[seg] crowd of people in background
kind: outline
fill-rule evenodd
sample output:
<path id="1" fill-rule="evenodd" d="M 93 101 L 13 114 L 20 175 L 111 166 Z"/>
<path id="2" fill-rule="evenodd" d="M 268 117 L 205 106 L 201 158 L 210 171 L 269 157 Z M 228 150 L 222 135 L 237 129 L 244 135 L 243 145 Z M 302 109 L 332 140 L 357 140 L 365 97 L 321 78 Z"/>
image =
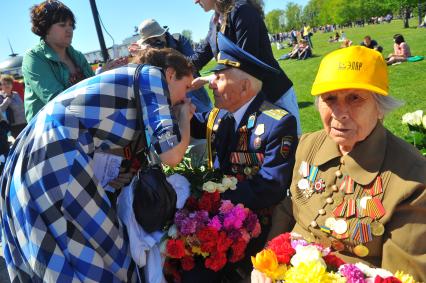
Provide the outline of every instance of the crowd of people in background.
<path id="1" fill-rule="evenodd" d="M 319 211 L 313 198 L 302 204 L 284 194 L 283 189 L 291 188 L 293 196 L 300 194 L 300 184 L 295 180 L 299 166 L 317 154 L 323 154 L 336 170 L 345 164 L 341 160 L 352 153 L 362 153 L 347 161 L 359 173 L 365 161 L 362 154 L 372 147 L 382 155 L 374 160 L 378 175 L 384 163 L 394 165 L 403 160 L 405 154 L 420 164 L 417 171 L 403 174 L 392 184 L 385 183 L 397 198 L 389 208 L 389 213 L 399 213 L 415 225 L 421 222 L 411 211 L 399 212 L 401 206 L 424 208 L 422 202 L 404 200 L 397 184 L 410 185 L 411 193 L 424 202 L 423 183 L 425 167 L 418 153 L 387 131 L 382 124 L 383 116 L 400 104 L 388 95 L 387 66 L 407 61 L 413 55 L 402 34 L 394 34 L 393 52 L 384 59 L 383 48 L 373 37 L 367 34 L 355 48 L 342 26 L 331 24 L 312 28 L 307 22 L 297 29 L 269 35 L 263 17 L 263 4 L 261 0 L 195 0 L 205 12 L 213 12 L 206 39 L 195 47 L 182 34 L 174 34 L 154 19 L 142 20 L 138 30 L 140 39 L 129 46 L 130 57 L 98 64 L 95 73 L 82 53 L 71 45 L 76 22 L 73 12 L 60 1 L 48 0 L 32 7 L 30 13 L 33 33 L 40 37 L 40 41 L 25 54 L 22 69 L 25 88 L 9 75 L 0 75 L 0 174 L 6 162 L 4 178 L 0 178 L 0 185 L 3 189 L 0 205 L 9 209 L 1 211 L 5 253 L 10 277 L 15 282 L 39 282 L 46 276 L 53 282 L 68 279 L 98 282 L 135 282 L 143 270 L 138 268 L 149 264 L 134 251 L 130 242 L 142 235 L 135 235 L 132 226 L 140 223 L 124 222 L 124 228 L 115 209 L 119 191 L 129 185 L 144 164 L 134 164 L 142 151 L 147 151 L 157 164 L 175 166 L 182 160 L 189 146 L 201 142 L 204 149 L 207 142 L 216 147 L 216 159 L 210 160 L 214 168 L 230 174 L 248 175 L 233 190 L 223 194 L 224 198 L 252 209 L 267 210 L 277 204 L 276 214 L 269 213 L 258 240 L 249 243 L 245 257 L 222 272 L 213 273 L 202 266 L 182 273 L 182 282 L 237 282 L 248 278 L 252 270 L 250 257 L 263 248 L 268 237 L 288 229 L 294 221 L 300 233 L 322 236 L 319 228 L 313 233 L 303 227 L 306 213 L 297 215 L 308 202 L 310 219 Z M 293 83 L 281 67 L 277 60 L 305 60 L 314 56 L 313 40 L 318 32 L 330 33 L 329 44 L 341 43 L 339 50 L 332 52 L 323 59 L 312 89 L 325 130 L 300 138 L 302 134 L 298 103 Z M 96 154 L 114 154 L 125 160 L 128 151 L 135 154 L 127 160 L 132 166 L 119 162 L 116 176 L 104 184 L 100 183 L 94 169 Z M 407 251 L 402 240 L 387 248 L 395 256 L 405 254 L 405 267 L 418 276 L 424 276 L 424 260 Z M 245 141 L 245 153 L 256 154 L 260 152 L 265 159 L 255 173 L 246 173 L 247 164 L 230 163 L 230 157 L 241 151 Z M 359 59 L 369 70 L 368 74 L 339 73 L 339 58 L 347 60 Z M 394 17 L 389 15 L 370 18 L 368 24 L 390 23 Z M 201 76 L 200 72 L 214 58 L 218 63 L 209 75 Z M 387 144 L 387 150 L 398 149 L 398 156 L 389 158 L 378 144 Z M 292 48 L 276 60 L 273 51 L 274 43 L 277 49 Z M 406 222 L 401 216 L 398 222 L 389 221 L 392 232 Z M 337 119 L 349 129 L 334 131 Z M 330 178 L 337 174 L 329 168 L 319 168 Z M 213 90 L 214 106 L 206 91 L 206 84 Z M 378 248 L 375 260 L 380 267 L 382 256 Z M 31 211 L 18 218 L 14 217 L 29 206 Z M 268 282 L 264 274 L 255 274 L 261 279 L 253 282 Z M 390 233 L 380 238 L 383 242 L 394 237 Z M 126 209 L 138 216 L 134 205 Z M 394 268 L 396 263 L 384 261 L 384 265 Z M 159 265 L 149 265 L 162 275 Z M 318 228 L 315 220 L 307 227 Z M 404 235 L 417 241 L 418 235 Z M 27 258 L 38 258 L 35 265 Z M 358 259 L 359 255 L 351 254 L 349 258 Z M 354 25 L 364 25 L 364 21 L 358 21 Z M 363 88 L 352 88 L 359 83 Z M 369 172 L 362 172 L 360 179 Z M 210 127 L 212 136 L 207 137 Z"/>

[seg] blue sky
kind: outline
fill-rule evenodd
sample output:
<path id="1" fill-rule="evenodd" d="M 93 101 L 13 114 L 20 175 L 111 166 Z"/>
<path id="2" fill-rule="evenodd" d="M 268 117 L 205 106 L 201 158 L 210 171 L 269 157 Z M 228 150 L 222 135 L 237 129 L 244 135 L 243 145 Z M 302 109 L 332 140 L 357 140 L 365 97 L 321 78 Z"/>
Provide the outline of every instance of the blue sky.
<path id="1" fill-rule="evenodd" d="M 143 20 L 147 18 L 154 18 L 162 25 L 168 25 L 172 33 L 187 29 L 192 31 L 194 41 L 204 38 L 207 32 L 210 13 L 205 13 L 199 5 L 195 5 L 193 0 L 122 0 L 118 1 L 110 0 L 96 0 L 97 7 L 106 28 L 114 39 L 115 43 L 121 43 L 123 39 L 133 34 L 134 28 Z M 10 52 L 8 40 L 9 38 L 15 52 L 21 55 L 38 42 L 39 38 L 31 32 L 31 26 L 29 12 L 31 6 L 42 1 L 22 0 L 4 0 L 2 4 L 2 12 L 0 18 L 0 60 L 6 59 Z M 77 23 L 72 45 L 78 50 L 85 52 L 100 49 L 91 11 L 89 0 L 62 0 L 76 15 Z M 284 9 L 289 0 L 264 0 L 266 12 L 276 9 Z M 104 31 L 104 36 L 107 46 L 113 45 L 111 39 Z M 305 5 L 309 0 L 298 0 L 292 2 Z"/>

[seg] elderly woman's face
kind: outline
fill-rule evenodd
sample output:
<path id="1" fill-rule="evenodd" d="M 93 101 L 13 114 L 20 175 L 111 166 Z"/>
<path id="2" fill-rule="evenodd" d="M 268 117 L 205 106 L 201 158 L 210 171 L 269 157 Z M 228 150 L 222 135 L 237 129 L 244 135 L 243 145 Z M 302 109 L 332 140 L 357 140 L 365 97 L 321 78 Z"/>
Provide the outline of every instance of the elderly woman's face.
<path id="1" fill-rule="evenodd" d="M 375 127 L 379 119 L 383 116 L 378 109 L 377 104 L 371 92 L 364 90 L 349 89 L 347 90 L 342 90 L 326 93 L 321 95 L 318 101 L 318 107 L 324 128 L 328 134 L 339 146 L 342 153 L 347 153 L 351 151 L 356 143 L 365 139 L 372 131 Z"/>

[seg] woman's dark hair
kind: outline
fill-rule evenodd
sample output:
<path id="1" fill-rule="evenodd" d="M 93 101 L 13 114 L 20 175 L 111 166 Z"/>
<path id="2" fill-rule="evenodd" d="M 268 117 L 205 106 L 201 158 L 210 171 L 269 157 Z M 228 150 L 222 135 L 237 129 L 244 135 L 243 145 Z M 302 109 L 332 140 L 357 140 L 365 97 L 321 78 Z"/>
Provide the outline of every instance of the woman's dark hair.
<path id="1" fill-rule="evenodd" d="M 176 72 L 176 79 L 180 79 L 185 76 L 191 75 L 193 72 L 193 67 L 192 63 L 188 60 L 180 53 L 174 49 L 170 48 L 164 48 L 160 49 L 154 48 L 148 48 L 141 51 L 140 52 L 133 61 L 134 63 L 143 64 L 148 64 L 154 66 L 159 67 L 165 70 L 169 67 L 173 68 Z"/>
<path id="2" fill-rule="evenodd" d="M 402 44 L 400 43 L 405 42 L 404 37 L 400 34 L 395 34 L 393 37 L 394 40 L 396 44 Z"/>
<path id="3" fill-rule="evenodd" d="M 65 5 L 61 2 L 56 0 L 48 0 L 32 7 L 30 12 L 32 25 L 32 32 L 44 39 L 46 35 L 49 28 L 54 24 L 60 22 L 64 22 L 70 19 L 73 24 L 74 28 L 76 23 L 74 15 L 70 9 Z"/>

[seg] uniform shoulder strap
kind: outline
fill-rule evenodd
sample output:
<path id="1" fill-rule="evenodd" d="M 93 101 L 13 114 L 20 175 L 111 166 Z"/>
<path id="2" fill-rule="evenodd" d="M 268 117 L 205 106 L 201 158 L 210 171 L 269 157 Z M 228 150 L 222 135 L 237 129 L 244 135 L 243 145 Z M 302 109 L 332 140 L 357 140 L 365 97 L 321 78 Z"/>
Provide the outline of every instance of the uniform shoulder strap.
<path id="1" fill-rule="evenodd" d="M 213 168 L 213 161 L 212 144 L 212 140 L 213 126 L 217 116 L 219 112 L 219 108 L 214 107 L 210 112 L 208 117 L 206 131 L 207 144 L 208 162 L 208 168 L 211 169 Z"/>

